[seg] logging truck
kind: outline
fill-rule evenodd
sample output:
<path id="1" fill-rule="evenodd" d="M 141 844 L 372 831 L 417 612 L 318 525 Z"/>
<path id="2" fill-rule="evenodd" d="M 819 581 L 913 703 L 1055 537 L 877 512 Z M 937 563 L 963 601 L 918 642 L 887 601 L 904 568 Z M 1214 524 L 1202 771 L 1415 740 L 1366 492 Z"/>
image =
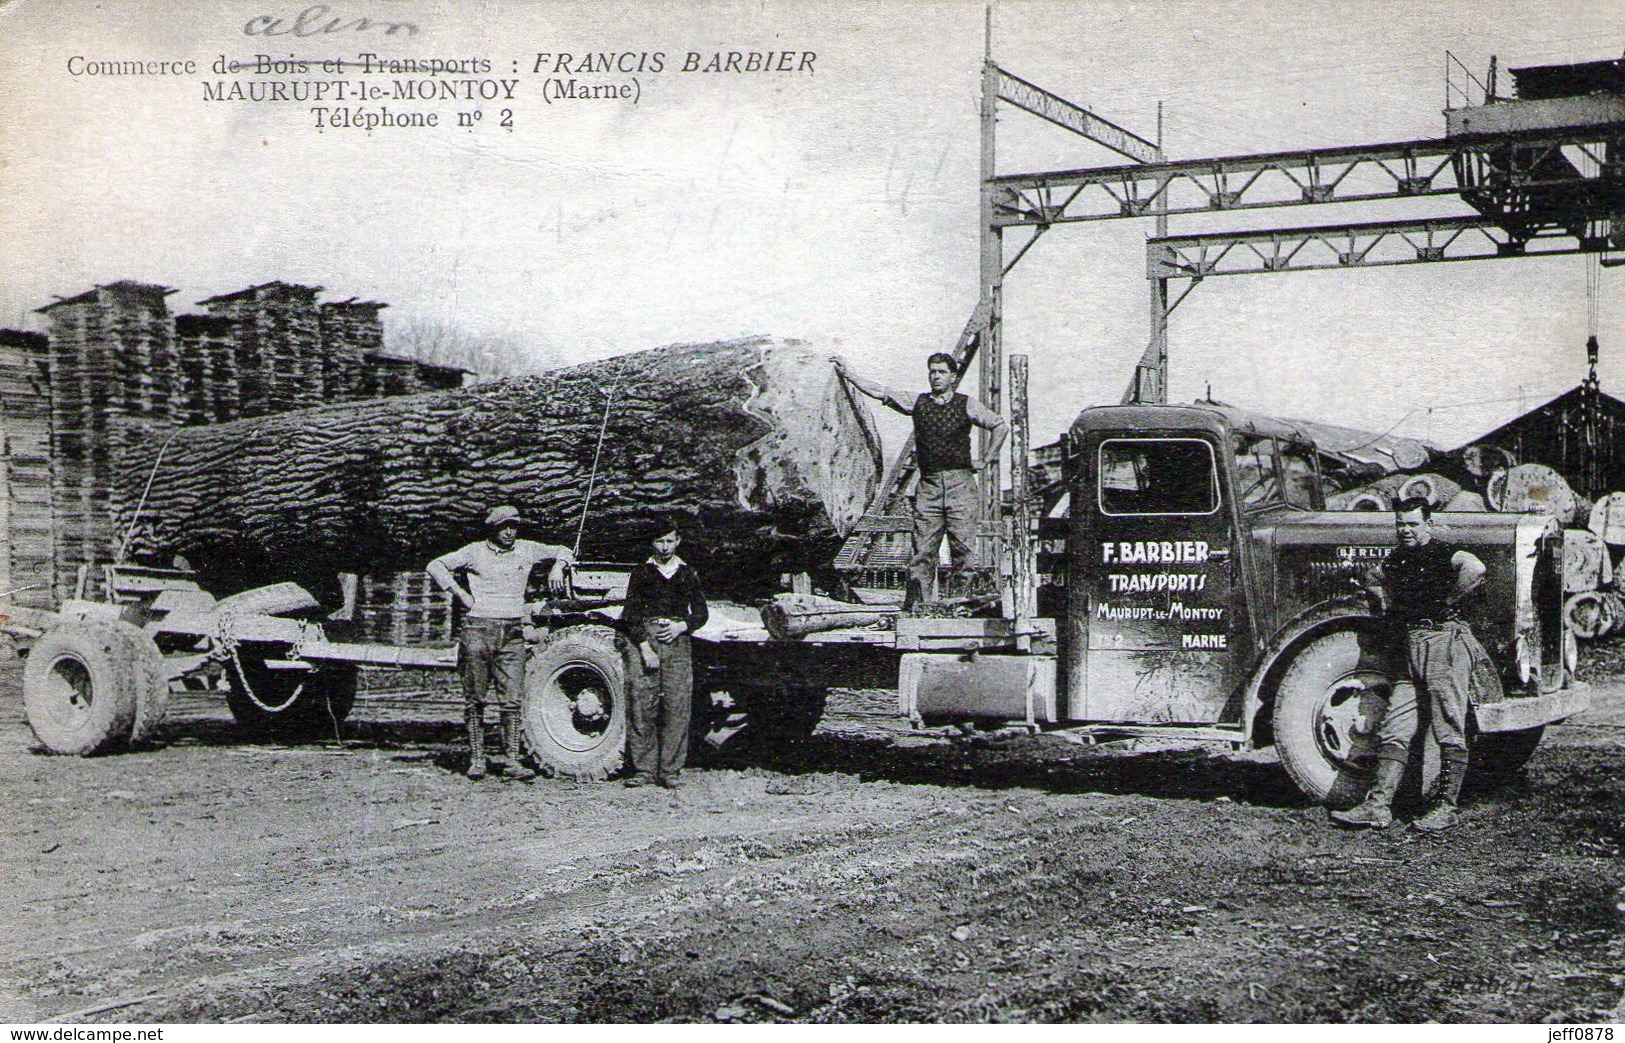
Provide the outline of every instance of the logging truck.
<path id="1" fill-rule="evenodd" d="M 1361 592 L 1362 576 L 1397 539 L 1389 514 L 1326 510 L 1316 453 L 1297 426 L 1214 405 L 1086 408 L 1062 441 L 1055 498 L 1032 494 L 1022 460 L 1002 517 L 985 525 L 978 558 L 996 594 L 988 610 L 903 615 L 889 599 L 907 562 L 907 519 L 878 514 L 859 521 L 836 566 L 844 569 L 842 599 L 779 606 L 803 626 L 772 626 L 775 608 L 713 603 L 712 621 L 696 635 L 696 728 L 713 729 L 724 714 L 786 742 L 812 734 L 831 688 L 894 689 L 898 712 L 918 724 L 1057 732 L 1081 740 L 1161 736 L 1231 744 L 1237 750 L 1273 745 L 1292 780 L 1311 798 L 1333 805 L 1353 803 L 1364 790 L 1377 720 L 1402 666 Z M 145 739 L 161 721 L 172 686 L 221 691 L 244 729 L 261 734 L 332 733 L 354 705 L 359 670 L 398 667 L 452 669 L 456 651 L 344 640 L 345 605 L 332 612 L 294 584 L 280 583 L 217 600 L 183 572 L 110 567 L 103 601 L 71 600 L 55 611 L 13 610 L 3 627 L 26 648 L 24 691 L 28 719 L 42 746 L 55 753 L 89 754 Z M 1482 558 L 1489 572 L 1468 618 L 1502 674 L 1504 691 L 1471 707 L 1475 765 L 1500 772 L 1517 767 L 1532 754 L 1546 725 L 1584 710 L 1587 690 L 1572 681 L 1575 649 L 1562 612 L 1562 531 L 1554 519 L 1536 514 L 1452 513 L 1439 516 L 1438 534 Z M 575 777 L 605 777 L 622 766 L 629 686 L 638 659 L 617 621 L 627 567 L 581 565 L 568 597 L 535 603 L 523 714 L 529 748 L 541 767 Z"/>

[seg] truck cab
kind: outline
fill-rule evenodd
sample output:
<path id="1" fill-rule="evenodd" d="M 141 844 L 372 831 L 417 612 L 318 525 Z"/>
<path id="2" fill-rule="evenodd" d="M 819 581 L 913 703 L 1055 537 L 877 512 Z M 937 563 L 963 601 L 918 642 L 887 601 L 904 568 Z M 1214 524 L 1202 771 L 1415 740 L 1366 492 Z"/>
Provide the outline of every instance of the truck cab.
<path id="1" fill-rule="evenodd" d="M 1363 577 L 1397 543 L 1392 514 L 1385 512 L 1325 512 L 1317 448 L 1294 424 L 1215 405 L 1102 407 L 1085 410 L 1069 430 L 1066 458 L 1068 493 L 1065 617 L 1060 626 L 1060 715 L 1073 722 L 1201 731 L 1206 738 L 1230 735 L 1242 746 L 1275 744 L 1288 771 L 1307 793 L 1330 802 L 1355 799 L 1363 789 L 1371 738 L 1402 663 L 1363 595 Z M 1469 620 L 1497 666 L 1502 690 L 1484 690 L 1472 711 L 1485 748 L 1532 752 L 1542 726 L 1584 709 L 1585 693 L 1569 685 L 1568 639 L 1561 609 L 1562 532 L 1554 518 L 1532 515 L 1454 513 L 1435 516 L 1435 536 L 1476 554 L 1487 566 L 1486 582 L 1469 609 Z"/>

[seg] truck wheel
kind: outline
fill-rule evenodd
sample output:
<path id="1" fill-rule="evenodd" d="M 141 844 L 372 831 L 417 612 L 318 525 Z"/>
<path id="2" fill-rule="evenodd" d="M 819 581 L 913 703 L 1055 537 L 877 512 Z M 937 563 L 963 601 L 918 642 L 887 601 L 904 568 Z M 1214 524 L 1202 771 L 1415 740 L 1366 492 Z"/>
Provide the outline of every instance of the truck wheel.
<path id="1" fill-rule="evenodd" d="M 143 691 L 152 682 L 148 663 L 137 653 L 124 624 L 70 622 L 59 625 L 38 638 L 26 660 L 23 679 L 25 709 L 28 721 L 37 738 L 51 753 L 83 756 L 106 751 L 129 741 L 134 728 Z"/>
<path id="2" fill-rule="evenodd" d="M 555 773 L 581 780 L 604 779 L 621 767 L 625 753 L 630 694 L 626 661 L 629 644 L 612 628 L 599 625 L 574 626 L 553 633 L 534 653 L 527 664 L 522 712 L 525 732 L 531 751 L 541 765 Z"/>
<path id="3" fill-rule="evenodd" d="M 243 650 L 226 666 L 229 689 L 226 703 L 238 725 L 250 738 L 293 741 L 333 736 L 353 708 L 357 686 L 357 669 L 347 665 L 324 666 L 311 670 L 286 670 L 269 668 L 266 656 Z"/>
<path id="4" fill-rule="evenodd" d="M 1474 737 L 1470 757 L 1470 771 L 1488 785 L 1497 786 L 1506 784 L 1527 764 L 1543 737 L 1544 725 L 1532 728 L 1507 732 L 1479 733 Z"/>
<path id="5" fill-rule="evenodd" d="M 1314 800 L 1336 807 L 1350 807 L 1362 798 L 1370 780 L 1370 757 L 1374 752 L 1374 737 L 1395 680 L 1391 667 L 1361 648 L 1361 635 L 1348 629 L 1317 637 L 1299 651 L 1278 683 L 1273 712 L 1274 741 L 1282 764 L 1298 787 Z"/>

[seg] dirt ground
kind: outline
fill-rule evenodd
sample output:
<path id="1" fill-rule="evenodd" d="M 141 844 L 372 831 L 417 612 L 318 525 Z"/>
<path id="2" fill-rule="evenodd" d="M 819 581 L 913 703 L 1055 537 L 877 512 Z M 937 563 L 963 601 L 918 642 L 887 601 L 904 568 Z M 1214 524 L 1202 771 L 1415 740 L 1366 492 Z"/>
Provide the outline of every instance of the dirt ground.
<path id="1" fill-rule="evenodd" d="M 0 675 L 0 788 L 8 808 L 0 858 L 7 929 L 0 939 L 0 1021 L 253 1022 L 616 1021 L 1598 1021 L 1624 1018 L 1625 684 L 1599 683 L 1597 710 L 1553 730 L 1525 772 L 1507 785 L 1470 792 L 1464 825 L 1442 841 L 1399 828 L 1371 835 L 1336 830 L 1292 788 L 1271 756 L 1129 743 L 1082 747 L 1043 737 L 976 744 L 906 734 L 876 693 L 840 693 L 813 739 L 784 748 L 733 751 L 675 792 L 549 780 L 472 783 L 457 774 L 455 704 L 362 701 L 341 745 L 273 746 L 242 743 L 221 704 L 190 697 L 177 703 L 154 745 L 119 755 L 80 760 L 40 755 L 21 716 L 14 672 Z"/>

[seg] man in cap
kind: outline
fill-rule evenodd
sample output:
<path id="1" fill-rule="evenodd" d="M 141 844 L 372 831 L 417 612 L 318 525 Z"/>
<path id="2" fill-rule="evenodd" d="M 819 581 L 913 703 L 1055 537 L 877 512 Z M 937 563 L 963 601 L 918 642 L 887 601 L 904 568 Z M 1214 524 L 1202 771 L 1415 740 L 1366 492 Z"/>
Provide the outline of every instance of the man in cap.
<path id="1" fill-rule="evenodd" d="M 467 611 L 460 633 L 459 665 L 465 700 L 465 714 L 470 752 L 468 778 L 482 779 L 487 769 L 484 747 L 484 706 L 494 680 L 509 778 L 530 778 L 522 767 L 519 713 L 523 686 L 526 649 L 524 635 L 526 590 L 533 567 L 543 561 L 554 561 L 547 583 L 554 592 L 564 589 L 566 568 L 575 563 L 571 549 L 517 538 L 522 517 L 516 508 L 506 505 L 493 508 L 485 518 L 486 538 L 435 559 L 427 567 L 428 574 L 441 588 L 450 590 Z"/>
<path id="2" fill-rule="evenodd" d="M 977 400 L 955 390 L 959 374 L 952 356 L 939 352 L 928 357 L 929 392 L 912 397 L 849 372 L 842 358 L 831 358 L 838 375 L 861 392 L 914 419 L 914 451 L 919 477 L 914 503 L 914 550 L 904 608 L 933 597 L 941 541 L 947 534 L 954 573 L 961 573 L 971 558 L 978 508 L 976 476 L 996 460 L 1009 429 L 1003 417 Z M 985 458 L 979 463 L 973 462 L 970 429 L 974 426 L 993 432 Z"/>

